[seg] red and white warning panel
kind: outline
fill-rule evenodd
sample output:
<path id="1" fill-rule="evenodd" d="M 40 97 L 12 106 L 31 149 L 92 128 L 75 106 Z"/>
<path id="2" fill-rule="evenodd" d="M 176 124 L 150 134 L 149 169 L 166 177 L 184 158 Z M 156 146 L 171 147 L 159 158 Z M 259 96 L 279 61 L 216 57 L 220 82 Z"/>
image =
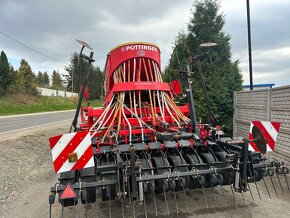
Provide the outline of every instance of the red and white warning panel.
<path id="1" fill-rule="evenodd" d="M 54 165 L 55 172 L 58 173 L 65 172 L 73 170 L 77 170 L 94 166 L 93 152 L 92 149 L 90 133 L 88 132 L 74 132 L 76 133 L 71 133 L 55 136 L 49 139 L 52 157 Z"/>
<path id="2" fill-rule="evenodd" d="M 259 129 L 262 133 L 266 141 L 266 151 L 274 151 L 276 141 L 280 127 L 280 122 L 259 121 L 258 121 L 252 121 L 250 126 L 249 139 L 250 140 L 254 139 L 252 130 L 254 126 L 258 127 Z M 249 145 L 249 150 L 258 152 L 260 151 L 258 147 L 255 143 L 256 142 L 250 142 Z"/>

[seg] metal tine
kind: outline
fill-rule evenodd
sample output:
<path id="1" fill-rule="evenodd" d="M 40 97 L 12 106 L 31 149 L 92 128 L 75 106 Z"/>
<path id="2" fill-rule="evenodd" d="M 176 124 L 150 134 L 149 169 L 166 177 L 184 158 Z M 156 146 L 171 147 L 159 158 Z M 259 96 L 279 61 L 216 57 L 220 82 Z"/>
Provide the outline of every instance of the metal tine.
<path id="1" fill-rule="evenodd" d="M 275 186 L 271 175 L 269 175 L 273 188 L 277 197 L 278 199 L 279 197 Z"/>
<path id="2" fill-rule="evenodd" d="M 129 200 L 129 204 L 132 204 L 131 193 L 130 187 L 130 183 L 128 182 L 128 192 Z M 129 180 L 129 179 L 127 176 L 127 181 L 130 181 Z"/>
<path id="3" fill-rule="evenodd" d="M 164 187 L 163 188 L 163 192 L 166 206 L 168 214 L 169 215 L 170 214 L 168 204 L 166 195 Z"/>
<path id="4" fill-rule="evenodd" d="M 214 191 L 213 185 L 211 180 L 210 182 L 211 184 L 211 189 L 214 196 L 214 197 L 217 207 L 219 207 L 219 206 L 216 195 Z"/>
<path id="5" fill-rule="evenodd" d="M 257 192 L 260 200 L 261 200 L 261 198 L 260 191 L 259 191 L 255 177 L 255 176 L 252 175 L 252 171 L 250 170 L 249 169 L 251 179 L 252 181 L 252 177 L 253 178 Z"/>
<path id="6" fill-rule="evenodd" d="M 224 190 L 221 183 L 218 181 L 220 187 L 222 192 L 223 197 L 225 201 L 225 205 L 227 206 L 228 205 L 227 202 Z"/>
<path id="7" fill-rule="evenodd" d="M 276 173 L 277 178 L 282 191 L 284 195 L 285 196 L 286 196 L 282 185 L 279 177 L 278 173 Z"/>
<path id="8" fill-rule="evenodd" d="M 290 191 L 289 184 L 287 179 L 287 175 L 284 173 L 283 172 L 284 176 L 289 193 Z"/>
<path id="9" fill-rule="evenodd" d="M 75 207 L 76 207 L 75 203 L 75 199 L 72 200 L 74 200 L 74 217 L 76 218 L 77 217 L 76 208 Z"/>
<path id="10" fill-rule="evenodd" d="M 245 200 L 243 192 L 243 190 L 240 190 L 241 195 L 243 200 L 244 205 L 245 204 Z"/>
<path id="11" fill-rule="evenodd" d="M 61 218 L 65 217 L 64 216 L 64 206 L 62 201 L 62 203 L 61 216 Z"/>
<path id="12" fill-rule="evenodd" d="M 50 204 L 49 213 L 49 218 L 53 217 L 52 216 L 52 204 Z"/>
<path id="13" fill-rule="evenodd" d="M 133 215 L 134 218 L 136 217 L 135 207 L 135 203 L 136 202 L 132 201 L 132 205 Z"/>
<path id="14" fill-rule="evenodd" d="M 232 185 L 230 181 L 230 179 L 231 178 L 227 177 L 227 181 L 230 186 L 233 197 L 233 198 L 235 202 L 235 206 L 237 207 L 237 203 L 236 199 Z"/>
<path id="15" fill-rule="evenodd" d="M 131 204 L 132 205 L 133 215 L 134 218 L 136 217 L 135 211 L 135 207 L 134 202 L 131 195 L 130 184 L 131 183 L 128 183 L 128 188 L 129 200 L 129 204 Z M 129 181 L 129 177 L 128 180 Z"/>
<path id="16" fill-rule="evenodd" d="M 240 188 L 240 192 L 243 200 L 244 205 L 245 205 L 245 201 L 244 194 L 242 188 Z M 242 187 L 241 180 L 239 181 L 240 187 Z"/>
<path id="17" fill-rule="evenodd" d="M 233 198 L 235 202 L 236 208 L 238 206 L 237 203 L 236 199 L 232 185 L 231 183 L 230 186 L 231 190 L 233 197 Z"/>
<path id="18" fill-rule="evenodd" d="M 147 216 L 148 218 L 147 213 L 146 201 L 145 197 L 146 199 L 145 194 L 144 192 L 143 194 L 143 202 L 144 206 L 145 216 L 147 218 Z"/>
<path id="19" fill-rule="evenodd" d="M 111 191 L 109 186 L 108 188 L 109 202 L 109 217 L 111 218 L 112 217 L 112 213 L 111 202 Z"/>
<path id="20" fill-rule="evenodd" d="M 189 211 L 188 200 L 185 190 L 184 185 L 183 187 L 183 191 L 185 198 L 187 210 L 188 213 L 191 213 Z"/>
<path id="21" fill-rule="evenodd" d="M 158 216 L 157 207 L 156 198 L 155 193 L 156 192 L 152 191 L 153 195 L 153 198 L 155 210 L 156 218 Z"/>
<path id="22" fill-rule="evenodd" d="M 251 188 L 249 183 L 247 183 L 248 188 L 250 192 L 252 200 L 255 202 Z M 250 179 L 252 182 L 252 177 L 250 172 Z M 249 166 L 248 168 L 251 173 L 251 169 Z"/>
<path id="23" fill-rule="evenodd" d="M 101 218 L 101 214 L 100 205 L 100 197 L 101 199 L 100 195 L 97 203 L 98 215 L 98 217 Z M 102 190 L 97 190 L 100 191 Z"/>
<path id="24" fill-rule="evenodd" d="M 260 200 L 262 200 L 261 197 L 260 192 L 257 185 L 256 179 L 254 177 L 254 181 L 257 192 Z"/>
<path id="25" fill-rule="evenodd" d="M 206 196 L 205 190 L 203 184 L 201 184 L 204 197 L 207 210 L 209 208 L 208 203 Z"/>
<path id="26" fill-rule="evenodd" d="M 122 197 L 121 199 L 122 213 L 123 218 L 125 218 L 124 209 L 124 199 Z"/>
<path id="27" fill-rule="evenodd" d="M 255 202 L 251 188 L 249 183 L 248 182 L 248 186 L 252 200 Z"/>
<path id="28" fill-rule="evenodd" d="M 266 189 L 270 199 L 271 199 L 271 196 L 267 185 L 263 176 L 262 180 L 263 178 L 263 182 L 264 184 Z"/>
<path id="29" fill-rule="evenodd" d="M 87 218 L 88 217 L 88 213 L 87 200 L 87 195 L 86 193 L 86 198 L 85 211 L 85 217 Z"/>
<path id="30" fill-rule="evenodd" d="M 176 210 L 177 214 L 179 214 L 179 210 L 176 197 L 176 193 L 173 187 L 172 190 L 174 195 Z"/>

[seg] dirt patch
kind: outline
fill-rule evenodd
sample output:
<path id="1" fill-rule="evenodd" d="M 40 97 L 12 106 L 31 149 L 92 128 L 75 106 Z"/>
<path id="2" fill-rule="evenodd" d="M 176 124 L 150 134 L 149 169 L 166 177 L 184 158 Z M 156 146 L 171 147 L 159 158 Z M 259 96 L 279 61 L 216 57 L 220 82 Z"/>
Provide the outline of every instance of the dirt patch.
<path id="1" fill-rule="evenodd" d="M 278 191 L 278 199 L 275 193 L 270 178 L 265 178 L 271 196 L 271 200 L 262 181 L 258 185 L 261 197 L 260 201 L 255 184 L 249 184 L 254 198 L 252 199 L 250 192 L 242 194 L 237 193 L 233 196 L 230 186 L 226 186 L 222 188 L 218 186 L 213 189 L 197 190 L 187 190 L 175 194 L 172 192 L 165 193 L 168 205 L 168 210 L 167 208 L 164 194 L 156 195 L 151 194 L 145 196 L 146 208 L 143 204 L 129 205 L 128 199 L 123 201 L 123 208 L 120 200 L 116 200 L 111 202 L 100 202 L 99 199 L 96 203 L 85 206 L 79 202 L 75 208 L 71 207 L 64 209 L 64 217 L 85 217 L 86 213 L 90 217 L 123 217 L 135 217 L 150 217 L 169 217 L 243 217 L 247 218 L 252 217 L 290 217 L 290 196 L 284 178 L 280 177 L 286 195 L 284 195 L 275 176 L 273 179 Z M 13 136 L 13 139 L 0 141 L 1 156 L 0 161 L 0 217 L 10 218 L 15 217 L 25 217 L 29 218 L 48 217 L 49 212 L 48 197 L 50 187 L 58 180 L 53 171 L 53 167 L 48 144 L 48 138 L 55 135 L 67 132 L 68 128 L 68 124 L 58 124 L 58 126 L 46 127 L 46 130 L 30 130 L 26 136 Z M 62 207 L 56 202 L 52 209 L 53 217 L 61 217 Z M 205 195 L 209 208 L 206 208 L 206 203 L 204 195 Z"/>
<path id="2" fill-rule="evenodd" d="M 47 195 L 34 196 L 34 193 L 38 191 L 35 186 L 42 183 L 46 183 L 41 187 L 38 188 L 45 190 L 47 194 L 49 190 L 48 182 L 56 179 L 53 169 L 48 142 L 48 138 L 52 136 L 67 132 L 67 124 L 62 123 L 56 125 L 43 127 L 46 129 L 27 130 L 27 132 L 21 132 L 14 134 L 10 137 L 6 135 L 1 138 L 0 145 L 1 152 L 0 165 L 0 216 L 5 217 L 17 207 L 16 201 L 21 198 L 23 194 L 27 189 L 31 189 L 31 191 L 33 198 L 22 199 L 24 200 L 17 204 L 24 204 L 26 208 L 34 199 L 38 200 L 43 198 L 47 199 Z M 20 213 L 18 217 L 32 217 L 27 214 Z M 27 136 L 20 136 L 24 134 Z M 3 140 L 9 138 L 9 140 Z"/>

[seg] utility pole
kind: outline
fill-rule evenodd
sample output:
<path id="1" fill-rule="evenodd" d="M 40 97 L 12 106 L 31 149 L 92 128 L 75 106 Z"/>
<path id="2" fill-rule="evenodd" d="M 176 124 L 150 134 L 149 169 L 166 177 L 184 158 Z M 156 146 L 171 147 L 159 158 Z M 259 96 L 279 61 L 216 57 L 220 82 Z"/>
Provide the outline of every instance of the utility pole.
<path id="1" fill-rule="evenodd" d="M 251 39 L 251 34 L 250 17 L 250 5 L 249 0 L 245 0 L 247 1 L 247 22 L 248 38 L 248 47 L 249 63 L 249 72 L 250 86 L 250 90 L 253 90 L 253 83 L 252 62 Z"/>

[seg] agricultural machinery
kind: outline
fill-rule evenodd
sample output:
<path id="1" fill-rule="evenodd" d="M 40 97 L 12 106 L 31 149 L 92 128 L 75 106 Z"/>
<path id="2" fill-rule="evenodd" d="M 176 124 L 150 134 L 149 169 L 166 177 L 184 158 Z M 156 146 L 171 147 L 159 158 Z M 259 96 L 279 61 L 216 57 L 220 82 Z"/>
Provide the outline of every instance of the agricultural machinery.
<path id="1" fill-rule="evenodd" d="M 100 200 L 109 202 L 114 200 L 122 202 L 126 199 L 133 208 L 136 203 L 144 205 L 144 213 L 147 218 L 146 198 L 151 194 L 155 203 L 155 213 L 158 217 L 155 195 L 162 195 L 168 211 L 168 192 L 173 192 L 176 200 L 176 192 L 183 192 L 186 198 L 186 189 L 198 189 L 203 190 L 217 187 L 230 187 L 233 194 L 237 193 L 252 192 L 249 184 L 253 183 L 258 190 L 257 183 L 266 177 L 270 177 L 273 185 L 272 177 L 276 174 L 279 180 L 285 180 L 289 189 L 286 175 L 290 170 L 281 162 L 277 161 L 267 162 L 264 154 L 268 151 L 273 150 L 280 124 L 275 122 L 252 121 L 248 138 L 227 137 L 224 133 L 214 117 L 208 104 L 209 116 L 212 122 L 204 123 L 197 122 L 193 94 L 191 88 L 191 76 L 190 67 L 178 70 L 186 90 L 187 102 L 181 106 L 175 102 L 174 97 L 176 91 L 171 83 L 165 83 L 162 79 L 160 63 L 160 50 L 156 45 L 142 42 L 132 42 L 115 47 L 108 53 L 104 70 L 104 103 L 102 108 L 81 107 L 82 100 L 88 76 L 90 69 L 86 73 L 86 79 L 83 83 L 75 116 L 69 133 L 53 137 L 49 139 L 55 172 L 59 174 L 59 182 L 50 189 L 51 193 L 49 197 L 50 209 L 57 196 L 62 207 L 74 206 L 79 203 L 86 204 L 93 203 Z M 89 57 L 83 53 L 84 48 L 92 49 L 86 42 L 78 41 L 83 45 L 79 57 L 90 64 L 94 61 L 92 51 Z M 204 194 L 205 207 L 209 207 L 205 193 Z"/>

